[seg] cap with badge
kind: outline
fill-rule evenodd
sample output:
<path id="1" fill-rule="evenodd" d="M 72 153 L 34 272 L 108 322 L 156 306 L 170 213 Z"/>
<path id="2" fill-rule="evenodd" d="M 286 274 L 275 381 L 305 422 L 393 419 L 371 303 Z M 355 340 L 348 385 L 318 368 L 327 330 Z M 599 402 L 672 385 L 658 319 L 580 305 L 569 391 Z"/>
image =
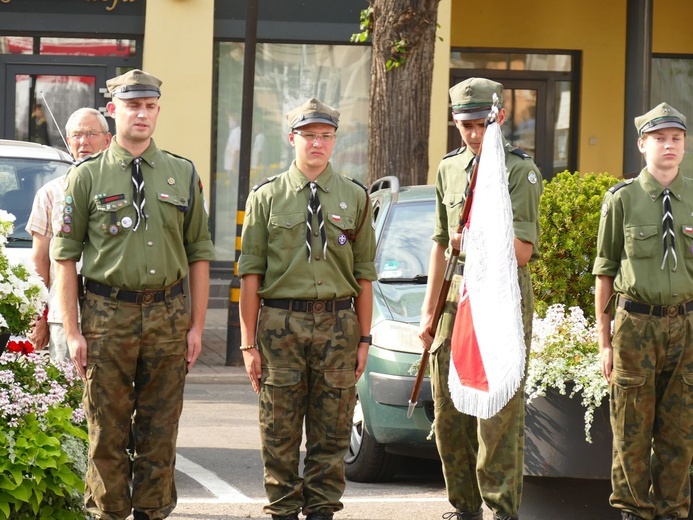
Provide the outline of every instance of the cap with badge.
<path id="1" fill-rule="evenodd" d="M 635 118 L 634 122 L 640 138 L 646 133 L 665 128 L 678 128 L 687 131 L 686 121 L 686 117 L 668 104 L 664 102 L 660 104 L 645 114 Z"/>
<path id="2" fill-rule="evenodd" d="M 111 79 L 106 82 L 107 89 L 113 98 L 127 99 L 140 98 L 161 97 L 160 87 L 163 81 L 139 69 L 133 69 L 121 75 Z"/>
<path id="3" fill-rule="evenodd" d="M 499 101 L 501 107 L 503 87 L 500 83 L 484 78 L 469 78 L 452 87 L 449 91 L 452 106 L 453 118 L 456 120 L 472 120 L 486 118 L 490 112 L 493 104 L 493 95 L 497 94 Z"/>
<path id="4" fill-rule="evenodd" d="M 307 125 L 317 123 L 328 124 L 338 128 L 339 118 L 340 113 L 335 109 L 323 103 L 316 98 L 312 98 L 301 105 L 288 112 L 286 116 L 289 126 L 292 130 Z"/>

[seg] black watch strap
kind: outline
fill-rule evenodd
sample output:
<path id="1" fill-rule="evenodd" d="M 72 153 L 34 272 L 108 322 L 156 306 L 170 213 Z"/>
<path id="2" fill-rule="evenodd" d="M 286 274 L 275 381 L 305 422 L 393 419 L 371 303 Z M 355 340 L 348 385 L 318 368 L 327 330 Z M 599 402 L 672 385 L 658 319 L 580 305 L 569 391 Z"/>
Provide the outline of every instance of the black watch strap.
<path id="1" fill-rule="evenodd" d="M 369 345 L 373 344 L 372 343 L 372 336 L 370 335 L 366 335 L 368 336 L 361 336 L 359 342 L 360 343 L 366 343 Z"/>

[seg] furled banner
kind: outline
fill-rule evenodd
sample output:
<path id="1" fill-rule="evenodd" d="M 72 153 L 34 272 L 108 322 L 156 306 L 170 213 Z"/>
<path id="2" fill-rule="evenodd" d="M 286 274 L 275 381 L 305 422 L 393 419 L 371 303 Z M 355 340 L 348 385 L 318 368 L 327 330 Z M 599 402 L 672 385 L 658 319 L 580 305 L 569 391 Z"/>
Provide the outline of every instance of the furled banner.
<path id="1" fill-rule="evenodd" d="M 509 193 L 502 136 L 499 123 L 492 123 L 487 127 L 484 137 L 470 215 L 467 225 L 463 232 L 463 249 L 466 253 L 463 282 L 460 289 L 460 299 L 453 329 L 450 370 L 448 382 L 453 402 L 458 411 L 484 419 L 491 417 L 504 407 L 520 386 L 524 374 L 525 360 L 525 349 L 521 307 L 521 295 L 518 283 L 517 264 L 514 249 L 513 214 Z"/>

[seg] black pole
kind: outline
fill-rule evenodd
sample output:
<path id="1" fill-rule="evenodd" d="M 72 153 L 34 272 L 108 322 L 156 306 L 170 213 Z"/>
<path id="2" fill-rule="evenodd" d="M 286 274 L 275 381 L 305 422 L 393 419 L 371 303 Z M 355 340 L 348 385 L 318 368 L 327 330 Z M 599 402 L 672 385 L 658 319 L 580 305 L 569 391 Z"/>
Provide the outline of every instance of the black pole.
<path id="1" fill-rule="evenodd" d="M 249 185 L 251 158 L 255 63 L 257 40 L 258 0 L 247 0 L 246 7 L 246 24 L 244 48 L 244 62 L 241 125 L 237 210 L 237 233 L 234 273 L 229 290 L 229 300 L 227 324 L 227 342 L 226 365 L 242 365 L 242 353 L 239 348 L 241 342 L 239 305 L 240 281 L 238 274 L 239 247 L 246 200 L 249 192 Z"/>
<path id="2" fill-rule="evenodd" d="M 637 147 L 637 132 L 634 125 L 634 118 L 650 110 L 652 39 L 653 0 L 627 0 L 626 62 L 625 93 L 624 148 L 623 171 L 624 177 L 632 177 L 638 174 L 643 166 L 643 158 Z"/>

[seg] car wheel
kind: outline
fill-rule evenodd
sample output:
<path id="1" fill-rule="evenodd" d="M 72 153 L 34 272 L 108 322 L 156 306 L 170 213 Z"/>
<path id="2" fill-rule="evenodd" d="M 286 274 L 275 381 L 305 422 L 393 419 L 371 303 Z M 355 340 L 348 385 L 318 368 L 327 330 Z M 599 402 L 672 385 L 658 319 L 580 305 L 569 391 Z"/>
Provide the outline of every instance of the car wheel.
<path id="1" fill-rule="evenodd" d="M 349 447 L 348 451 L 344 458 L 345 464 L 345 472 L 347 479 L 356 482 L 381 482 L 392 478 L 397 469 L 397 458 L 386 451 L 385 446 L 374 441 L 367 431 L 361 403 L 357 396 Z"/>

